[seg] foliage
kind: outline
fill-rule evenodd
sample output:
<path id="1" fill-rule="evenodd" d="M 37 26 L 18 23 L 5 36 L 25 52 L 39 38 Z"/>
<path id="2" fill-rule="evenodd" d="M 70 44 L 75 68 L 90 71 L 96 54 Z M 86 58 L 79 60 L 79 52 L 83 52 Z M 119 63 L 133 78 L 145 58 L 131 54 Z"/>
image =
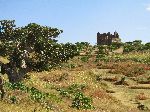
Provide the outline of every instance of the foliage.
<path id="1" fill-rule="evenodd" d="M 89 58 L 89 56 L 83 56 L 82 58 L 81 56 L 81 61 L 84 62 L 88 62 Z"/>
<path id="2" fill-rule="evenodd" d="M 29 88 L 25 86 L 22 82 L 14 83 L 5 82 L 4 84 L 5 86 L 6 87 L 13 90 L 17 89 L 18 90 L 27 91 L 28 93 L 29 89 Z"/>
<path id="3" fill-rule="evenodd" d="M 146 43 L 144 47 L 145 47 L 146 50 L 150 50 L 150 42 L 149 42 L 147 43 Z"/>
<path id="4" fill-rule="evenodd" d="M 53 42 L 54 38 L 59 35 L 62 31 L 57 29 L 58 28 L 52 28 L 45 26 L 41 26 L 35 23 L 31 23 L 24 27 L 15 27 L 17 26 L 13 23 L 16 21 L 8 20 L 4 20 L 0 21 L 0 26 L 1 28 L 0 33 L 0 37 L 1 45 L 9 44 L 5 47 L 12 47 L 11 52 L 5 52 L 7 56 L 8 55 L 9 56 L 13 54 L 15 48 L 18 47 L 19 47 L 20 52 L 27 49 L 28 48 L 34 48 L 34 50 L 38 48 L 39 47 L 43 47 L 45 46 L 41 46 L 47 41 L 47 43 Z M 40 46 L 35 46 L 38 44 Z M 43 49 L 39 49 L 40 51 Z M 30 49 L 31 51 L 33 50 L 31 49 Z"/>
<path id="5" fill-rule="evenodd" d="M 123 45 L 123 43 L 119 43 L 113 42 L 112 44 L 108 46 L 108 49 L 111 51 L 115 50 L 119 48 Z"/>
<path id="6" fill-rule="evenodd" d="M 74 64 L 69 64 L 69 68 L 72 69 L 70 68 L 75 68 L 77 66 Z"/>
<path id="7" fill-rule="evenodd" d="M 85 87 L 84 83 L 83 85 L 81 84 L 82 85 L 74 84 L 72 85 L 67 88 L 59 89 L 60 88 L 55 89 L 61 93 L 59 94 L 65 97 L 70 97 L 69 94 L 71 94 L 75 93 L 79 91 L 82 91 Z"/>
<path id="8" fill-rule="evenodd" d="M 13 83 L 13 84 L 9 82 L 5 82 L 4 85 L 6 88 L 13 90 L 19 90 L 23 91 L 27 93 L 29 93 L 29 97 L 32 98 L 30 99 L 36 102 L 40 103 L 40 104 L 44 109 L 45 107 L 47 111 L 48 110 L 52 109 L 52 107 L 51 103 L 48 102 L 50 101 L 60 102 L 62 100 L 55 95 L 54 94 L 41 92 L 41 91 L 34 87 L 28 88 L 30 87 L 25 86 L 24 84 L 20 82 L 16 83 Z M 10 100 L 12 103 L 16 103 L 17 101 L 17 100 L 16 96 L 12 96 L 11 95 Z"/>
<path id="9" fill-rule="evenodd" d="M 88 48 L 86 51 L 85 56 L 83 56 L 80 58 L 82 62 L 88 62 L 89 60 L 92 56 L 92 54 L 93 48 Z"/>
<path id="10" fill-rule="evenodd" d="M 13 104 L 17 102 L 17 100 L 16 96 L 11 96 L 10 99 Z"/>
<path id="11" fill-rule="evenodd" d="M 100 60 L 106 59 L 104 58 L 106 57 L 108 53 L 108 49 L 107 46 L 99 45 L 98 48 L 98 52 L 96 58 L 96 60 L 94 61 L 98 62 Z"/>
<path id="12" fill-rule="evenodd" d="M 135 51 L 139 51 L 150 50 L 150 43 L 142 44 L 142 41 L 140 40 L 136 40 L 132 42 L 128 42 L 124 43 L 124 52 L 128 53 L 127 52 Z"/>
<path id="13" fill-rule="evenodd" d="M 91 103 L 92 103 L 92 99 L 88 97 L 84 96 L 84 93 L 83 95 L 82 91 L 85 87 L 85 85 L 84 84 L 80 85 L 76 84 L 74 84 L 68 87 L 69 88 L 61 89 L 57 88 L 56 90 L 60 92 L 60 96 L 61 95 L 64 97 L 73 98 L 72 105 L 73 108 L 82 109 L 92 109 L 93 107 Z"/>
<path id="14" fill-rule="evenodd" d="M 77 47 L 79 51 L 81 51 L 85 48 L 86 48 L 91 44 L 87 42 L 76 42 L 75 44 Z"/>
<path id="15" fill-rule="evenodd" d="M 13 83 L 5 82 L 4 85 L 6 88 L 13 90 L 19 90 L 24 91 L 30 94 L 30 98 L 35 101 L 40 102 L 41 102 L 45 100 L 47 99 L 45 98 L 51 98 L 49 99 L 53 98 L 56 100 L 54 101 L 58 101 L 57 102 L 61 100 L 54 95 L 49 93 L 44 93 L 40 91 L 34 87 L 28 88 L 30 87 L 25 86 L 24 84 L 20 82 L 16 83 Z"/>
<path id="16" fill-rule="evenodd" d="M 72 105 L 73 108 L 82 109 L 92 109 L 93 107 L 91 103 L 92 103 L 92 99 L 83 95 L 84 94 L 80 92 L 76 92 L 78 93 L 75 93 L 75 96 L 73 100 Z"/>
<path id="17" fill-rule="evenodd" d="M 132 42 L 126 42 L 124 45 L 124 52 L 130 52 L 134 50 L 135 50 L 133 44 L 132 46 Z"/>
<path id="18" fill-rule="evenodd" d="M 14 20 L 3 20 L 1 21 L 0 22 L 0 49 L 1 51 L 0 56 L 7 56 L 7 57 L 10 62 L 8 63 L 11 63 L 19 69 L 22 67 L 23 61 L 28 69 L 28 70 L 39 71 L 48 70 L 57 66 L 60 66 L 60 64 L 79 54 L 79 53 L 78 49 L 76 45 L 70 43 L 62 44 L 57 43 L 57 40 L 55 39 L 59 34 L 63 32 L 62 30 L 58 30 L 57 28 L 53 28 L 46 26 L 42 26 L 35 23 L 31 23 L 26 26 L 22 27 L 16 27 L 15 22 Z M 13 70 L 13 67 L 9 68 Z M 12 75 L 13 74 L 9 74 L 8 76 Z"/>
<path id="19" fill-rule="evenodd" d="M 137 62 L 150 65 L 150 54 L 149 50 L 142 50 L 144 51 L 132 52 L 120 54 L 113 54 L 105 55 L 105 57 L 101 58 L 101 61 L 108 62 L 113 62 L 111 63 L 120 62 L 125 62 L 130 60 L 131 61 Z"/>
<path id="20" fill-rule="evenodd" d="M 45 94 L 41 92 L 37 89 L 33 87 L 30 89 L 30 93 L 32 93 L 30 95 L 31 99 L 32 99 L 39 102 L 45 99 L 46 95 Z"/>

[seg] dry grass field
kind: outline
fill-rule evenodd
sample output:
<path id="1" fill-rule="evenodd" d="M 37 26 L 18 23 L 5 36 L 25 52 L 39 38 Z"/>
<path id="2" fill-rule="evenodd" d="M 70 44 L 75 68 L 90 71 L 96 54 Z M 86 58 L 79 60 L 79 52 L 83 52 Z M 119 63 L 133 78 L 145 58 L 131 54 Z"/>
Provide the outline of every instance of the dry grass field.
<path id="1" fill-rule="evenodd" d="M 15 89 L 13 90 L 6 86 L 4 88 L 6 92 L 4 99 L 0 101 L 0 112 L 150 112 L 150 65 L 132 61 L 126 55 L 120 53 L 120 57 L 125 57 L 129 60 L 124 62 L 123 61 L 117 62 L 95 62 L 93 56 L 86 62 L 81 61 L 80 57 L 76 57 L 68 61 L 68 63 L 63 63 L 61 68 L 52 69 L 50 72 L 46 71 L 35 73 L 37 72 L 32 72 L 28 73 L 22 82 L 25 86 L 29 87 L 33 87 L 39 90 L 40 92 L 50 94 L 44 100 L 40 101 L 33 100 L 31 97 L 31 93 L 24 91 Z M 84 96 L 88 97 L 92 99 L 92 108 L 86 110 L 82 109 L 78 109 L 71 107 L 74 96 L 78 91 L 83 92 Z M 7 59 L 0 57 L 0 60 L 7 63 Z M 4 81 L 7 82 L 7 75 L 2 76 Z M 142 53 L 138 58 L 143 56 Z"/>

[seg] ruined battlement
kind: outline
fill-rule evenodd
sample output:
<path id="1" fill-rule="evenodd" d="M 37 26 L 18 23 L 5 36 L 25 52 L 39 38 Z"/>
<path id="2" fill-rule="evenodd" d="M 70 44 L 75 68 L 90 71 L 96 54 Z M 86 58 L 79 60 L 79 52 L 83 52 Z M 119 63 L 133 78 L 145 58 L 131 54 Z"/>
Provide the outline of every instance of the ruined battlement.
<path id="1" fill-rule="evenodd" d="M 114 34 L 109 33 L 111 32 L 100 34 L 98 31 L 97 36 L 97 45 L 111 45 L 113 41 L 114 42 L 120 43 L 121 41 L 120 37 L 119 39 L 119 35 L 115 30 Z"/>

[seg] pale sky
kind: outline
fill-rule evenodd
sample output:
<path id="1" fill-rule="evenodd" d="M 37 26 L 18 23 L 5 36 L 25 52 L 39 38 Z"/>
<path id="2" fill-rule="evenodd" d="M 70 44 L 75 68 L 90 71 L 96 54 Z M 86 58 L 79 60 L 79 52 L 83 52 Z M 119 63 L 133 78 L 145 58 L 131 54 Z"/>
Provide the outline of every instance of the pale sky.
<path id="1" fill-rule="evenodd" d="M 140 40 L 144 42 L 150 42 L 150 0 L 0 0 L 0 20 L 6 20 L 11 19 L 16 20 L 16 26 L 22 26 L 26 25 L 30 23 L 35 23 L 52 27 L 55 27 L 63 30 L 64 32 L 59 36 L 58 41 L 64 43 L 69 42 L 73 43 L 78 42 L 88 42 L 92 44 L 96 44 L 96 36 L 97 32 L 104 33 L 110 32 L 112 33 L 116 30 L 119 34 L 123 42 L 127 41 Z"/>

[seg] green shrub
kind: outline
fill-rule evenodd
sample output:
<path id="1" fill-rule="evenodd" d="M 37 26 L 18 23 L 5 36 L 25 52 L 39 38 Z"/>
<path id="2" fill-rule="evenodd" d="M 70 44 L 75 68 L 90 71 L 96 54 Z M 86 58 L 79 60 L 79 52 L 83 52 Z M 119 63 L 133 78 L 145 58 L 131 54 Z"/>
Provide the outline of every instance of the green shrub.
<path id="1" fill-rule="evenodd" d="M 10 99 L 11 103 L 15 104 L 17 101 L 17 100 L 16 96 L 11 96 Z"/>
<path id="2" fill-rule="evenodd" d="M 81 57 L 81 61 L 84 62 L 88 62 L 89 58 L 88 56 L 83 56 L 85 57 Z"/>
<path id="3" fill-rule="evenodd" d="M 91 103 L 92 103 L 92 99 L 83 95 L 84 94 L 80 92 L 76 92 L 78 93 L 75 93 L 75 96 L 73 100 L 72 105 L 73 108 L 82 109 L 92 109 L 92 107 L 93 107 Z"/>

